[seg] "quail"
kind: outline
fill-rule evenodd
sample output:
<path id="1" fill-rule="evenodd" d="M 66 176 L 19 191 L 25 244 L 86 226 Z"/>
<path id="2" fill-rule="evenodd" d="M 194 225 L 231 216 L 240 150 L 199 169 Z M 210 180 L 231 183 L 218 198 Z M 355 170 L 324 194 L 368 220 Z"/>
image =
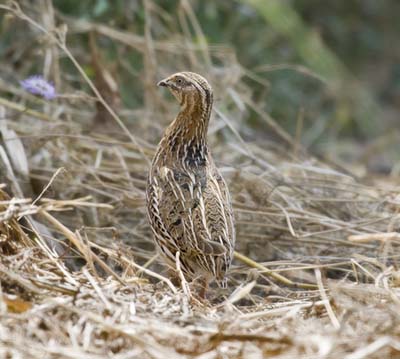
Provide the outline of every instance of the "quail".
<path id="1" fill-rule="evenodd" d="M 167 127 L 159 144 L 148 175 L 147 192 L 147 210 L 149 220 L 157 247 L 168 265 L 174 270 L 176 266 L 177 251 L 179 254 L 179 264 L 185 279 L 201 283 L 199 295 L 204 298 L 209 283 L 214 280 L 223 288 L 226 284 L 226 274 L 232 262 L 235 240 L 234 219 L 229 191 L 223 178 L 215 165 L 207 143 L 207 132 L 213 101 L 213 94 L 211 86 L 205 78 L 193 72 L 181 72 L 172 75 L 159 82 L 158 86 L 166 87 L 180 103 L 180 111 L 173 122 Z"/>

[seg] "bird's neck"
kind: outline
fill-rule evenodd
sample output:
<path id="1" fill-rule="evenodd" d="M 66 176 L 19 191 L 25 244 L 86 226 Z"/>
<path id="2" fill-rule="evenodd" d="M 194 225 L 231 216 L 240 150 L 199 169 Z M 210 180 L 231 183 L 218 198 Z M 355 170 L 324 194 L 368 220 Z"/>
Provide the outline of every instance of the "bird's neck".
<path id="1" fill-rule="evenodd" d="M 195 161 L 197 158 L 201 163 L 207 156 L 207 132 L 212 106 L 212 99 L 204 100 L 206 99 L 187 98 L 183 98 L 181 105 L 181 109 L 175 120 L 171 124 L 167 130 L 165 138 L 167 146 L 173 154 L 177 154 L 179 158 L 188 158 L 188 162 Z"/>

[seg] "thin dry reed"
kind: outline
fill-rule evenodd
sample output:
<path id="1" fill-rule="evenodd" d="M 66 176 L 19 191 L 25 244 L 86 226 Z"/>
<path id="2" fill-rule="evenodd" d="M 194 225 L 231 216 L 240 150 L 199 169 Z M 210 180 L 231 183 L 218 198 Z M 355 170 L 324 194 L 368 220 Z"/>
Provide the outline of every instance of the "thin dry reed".
<path id="1" fill-rule="evenodd" d="M 301 358 L 394 358 L 400 356 L 399 187 L 382 181 L 368 187 L 340 166 L 318 160 L 301 148 L 298 132 L 295 140 L 252 99 L 251 89 L 244 80 L 260 80 L 238 64 L 231 49 L 208 45 L 188 1 L 182 1 L 177 15 L 182 32 L 167 27 L 171 19 L 152 1 L 145 1 L 146 30 L 142 36 L 100 24 L 68 18 L 56 12 L 50 0 L 41 0 L 35 5 L 28 1 L 0 5 L 0 11 L 33 42 L 38 42 L 43 73 L 54 79 L 61 95 L 53 102 L 38 101 L 15 85 L 31 70 L 32 62 L 25 60 L 16 73 L 11 61 L 0 68 L 0 221 L 0 357 L 9 358 Z M 184 67 L 203 73 L 213 82 L 217 99 L 209 134 L 212 148 L 233 195 L 238 232 L 236 261 L 231 273 L 227 290 L 213 289 L 208 305 L 189 298 L 186 291 L 170 282 L 157 260 L 144 209 L 144 193 L 147 168 L 162 130 L 177 110 L 171 99 L 164 99 L 155 87 L 157 79 Z M 96 82 L 85 75 L 82 64 L 93 60 L 83 47 L 69 39 L 89 33 L 98 41 L 113 41 L 121 53 L 119 66 L 126 71 L 125 51 L 136 51 L 145 63 L 142 73 L 129 75 L 136 79 L 132 87 L 143 92 L 143 104 L 132 109 L 124 107 L 112 85 L 115 80 L 104 63 L 97 64 Z M 245 120 L 250 112 L 255 113 L 264 133 L 261 137 Z M 15 43 L 27 59 L 35 54 L 22 43 Z M 73 65 L 71 74 L 62 73 L 61 59 Z M 54 25 L 68 23 L 68 33 L 63 26 Z M 79 86 L 86 92 L 73 90 Z M 212 65 L 217 58 L 219 67 Z"/>

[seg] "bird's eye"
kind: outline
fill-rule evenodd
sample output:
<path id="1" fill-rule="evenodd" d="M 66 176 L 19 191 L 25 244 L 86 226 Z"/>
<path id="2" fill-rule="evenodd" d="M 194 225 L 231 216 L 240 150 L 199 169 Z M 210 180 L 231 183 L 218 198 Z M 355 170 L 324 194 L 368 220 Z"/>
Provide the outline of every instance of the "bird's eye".
<path id="1" fill-rule="evenodd" d="M 182 84 L 183 82 L 182 78 L 178 78 L 177 81 L 178 84 Z"/>

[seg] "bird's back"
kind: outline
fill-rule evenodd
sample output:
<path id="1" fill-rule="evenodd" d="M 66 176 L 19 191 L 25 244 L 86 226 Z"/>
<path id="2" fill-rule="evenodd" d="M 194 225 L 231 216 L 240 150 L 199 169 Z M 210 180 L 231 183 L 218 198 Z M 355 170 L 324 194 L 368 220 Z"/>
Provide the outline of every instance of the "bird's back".
<path id="1" fill-rule="evenodd" d="M 192 279 L 202 277 L 207 283 L 211 278 L 223 283 L 225 274 L 231 263 L 235 239 L 231 202 L 226 184 L 213 162 L 207 144 L 207 130 L 212 107 L 212 88 L 202 76 L 191 72 L 180 72 L 160 81 L 158 85 L 167 87 L 180 102 L 181 110 L 175 119 L 166 130 L 156 152 L 148 178 L 147 197 L 148 214 L 157 245 L 171 267 L 175 268 L 176 255 L 179 250 L 180 265 L 185 275 Z"/>
<path id="2" fill-rule="evenodd" d="M 222 281 L 232 259 L 235 238 L 232 208 L 228 190 L 224 180 L 215 166 L 210 155 L 206 156 L 204 163 L 190 163 L 181 160 L 178 155 L 176 159 L 163 152 L 162 142 L 150 172 L 148 187 L 148 213 L 157 244 L 170 264 L 175 267 L 175 253 L 180 250 L 181 265 L 184 273 L 192 277 L 203 275 Z"/>

